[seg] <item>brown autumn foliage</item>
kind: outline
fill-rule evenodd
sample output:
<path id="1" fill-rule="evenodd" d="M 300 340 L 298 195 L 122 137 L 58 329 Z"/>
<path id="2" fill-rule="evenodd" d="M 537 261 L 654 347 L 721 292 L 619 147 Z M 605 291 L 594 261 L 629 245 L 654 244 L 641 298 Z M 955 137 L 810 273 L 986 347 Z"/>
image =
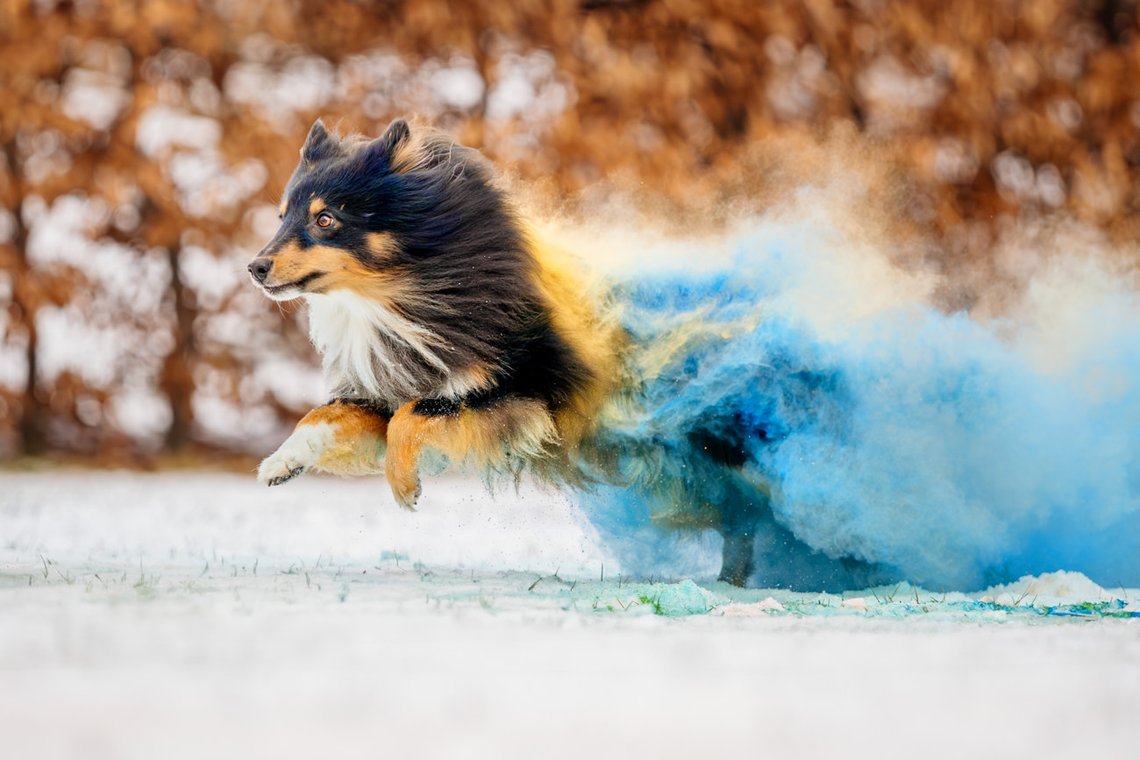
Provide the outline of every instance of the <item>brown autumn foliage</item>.
<path id="1" fill-rule="evenodd" d="M 651 196 L 683 218 L 759 192 L 795 156 L 779 155 L 797 140 L 825 139 L 839 125 L 889 165 L 901 215 L 931 242 L 922 253 L 952 274 L 964 262 L 985 264 L 1003 224 L 1049 214 L 1075 217 L 1122 241 L 1140 234 L 1140 8 L 1135 0 L 959 0 L 814 0 L 759 3 L 742 0 L 471 0 L 242 2 L 238 0 L 0 0 L 0 457 L 67 452 L 121 459 L 189 449 L 197 451 L 254 448 L 303 410 L 305 397 L 280 380 L 313 363 L 302 329 L 245 287 L 240 270 L 272 227 L 272 208 L 309 122 L 319 114 L 344 129 L 376 133 L 394 116 L 417 111 L 565 203 L 603 185 Z"/>

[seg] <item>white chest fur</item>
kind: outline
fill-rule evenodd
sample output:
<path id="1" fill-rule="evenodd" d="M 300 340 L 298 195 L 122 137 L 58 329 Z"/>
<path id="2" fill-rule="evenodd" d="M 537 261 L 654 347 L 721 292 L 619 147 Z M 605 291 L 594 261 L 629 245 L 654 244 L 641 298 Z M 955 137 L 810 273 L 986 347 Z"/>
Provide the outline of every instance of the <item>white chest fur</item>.
<path id="1" fill-rule="evenodd" d="M 310 338 L 322 357 L 325 379 L 334 390 L 347 390 L 365 397 L 384 400 L 394 405 L 432 393 L 433 388 L 426 386 L 422 364 L 434 368 L 446 379 L 450 373 L 448 367 L 439 357 L 440 339 L 429 330 L 412 322 L 381 304 L 347 292 L 339 291 L 334 293 L 306 296 L 309 306 Z M 409 366 L 408 352 L 418 356 L 420 368 Z"/>

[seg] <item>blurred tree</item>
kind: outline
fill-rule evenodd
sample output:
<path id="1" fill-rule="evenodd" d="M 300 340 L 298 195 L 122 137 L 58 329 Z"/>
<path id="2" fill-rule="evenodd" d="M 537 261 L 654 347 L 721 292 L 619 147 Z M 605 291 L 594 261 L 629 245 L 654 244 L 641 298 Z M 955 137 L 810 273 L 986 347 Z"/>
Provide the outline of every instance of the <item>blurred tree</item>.
<path id="1" fill-rule="evenodd" d="M 993 279 L 994 243 L 1014 219 L 1068 214 L 1127 242 L 1140 238 L 1140 36 L 1137 0 L 960 0 L 742 2 L 727 0 L 320 1 L 261 3 L 230 0 L 0 0 L 0 314 L 0 440 L 0 455 L 80 450 L 118 456 L 191 447 L 257 447 L 321 393 L 300 316 L 286 321 L 245 283 L 244 264 L 273 230 L 275 201 L 310 121 L 319 114 L 344 129 L 376 133 L 394 116 L 416 111 L 562 200 L 606 184 L 631 192 L 646 186 L 681 219 L 702 218 L 726 200 L 762 205 L 795 177 L 810 154 L 787 146 L 827 136 L 840 123 L 863 137 L 838 141 L 839 150 L 874 150 L 888 179 L 882 190 L 910 226 L 930 235 L 921 253 L 959 281 L 952 306 L 970 306 L 972 271 Z"/>
<path id="2" fill-rule="evenodd" d="M 16 407 L 15 437 L 22 453 L 35 455 L 42 452 L 44 441 L 41 433 L 43 410 L 43 403 L 37 392 L 36 383 L 37 375 L 36 362 L 38 341 L 35 326 L 35 310 L 42 297 L 36 291 L 39 285 L 39 278 L 28 263 L 26 251 L 27 231 L 20 214 L 11 214 L 6 242 L 0 244 L 0 263 L 9 275 L 10 300 L 7 327 L 11 337 L 22 337 L 24 360 L 26 364 L 24 381 L 19 389 L 19 397 L 7 400 L 6 408 Z M 6 208 L 19 208 L 17 201 L 23 196 L 22 180 L 14 137 L 8 136 L 3 145 L 3 173 L 0 188 Z"/>

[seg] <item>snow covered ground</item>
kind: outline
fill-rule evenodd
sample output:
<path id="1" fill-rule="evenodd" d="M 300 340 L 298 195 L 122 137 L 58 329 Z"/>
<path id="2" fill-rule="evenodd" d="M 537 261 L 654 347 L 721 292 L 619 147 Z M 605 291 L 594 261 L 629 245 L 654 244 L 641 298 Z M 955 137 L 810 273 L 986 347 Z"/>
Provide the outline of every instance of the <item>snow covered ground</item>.
<path id="1" fill-rule="evenodd" d="M 528 488 L 489 499 L 475 483 L 431 480 L 418 514 L 399 512 L 382 481 L 308 478 L 271 491 L 235 474 L 0 473 L 0 734 L 4 758 L 449 757 L 735 756 L 860 757 L 1132 757 L 1140 738 L 1140 589 L 1101 589 L 1080 575 L 1059 573 L 971 595 L 934 593 L 903 585 L 838 596 L 730 588 L 704 579 L 658 582 L 625 579 L 572 506 L 559 495 Z"/>

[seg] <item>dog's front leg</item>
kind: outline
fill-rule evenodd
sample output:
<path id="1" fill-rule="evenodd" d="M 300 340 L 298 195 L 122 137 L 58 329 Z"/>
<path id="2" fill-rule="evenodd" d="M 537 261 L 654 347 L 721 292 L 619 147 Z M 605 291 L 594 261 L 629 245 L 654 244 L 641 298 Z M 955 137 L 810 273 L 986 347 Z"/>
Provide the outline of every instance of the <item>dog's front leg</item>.
<path id="1" fill-rule="evenodd" d="M 423 399 L 403 405 L 392 416 L 388 429 L 388 448 L 385 460 L 385 472 L 395 499 L 404 508 L 413 509 L 420 494 L 419 461 L 425 449 L 432 449 L 453 464 L 466 463 L 480 469 L 507 472 L 516 463 L 538 459 L 547 455 L 558 438 L 556 427 L 546 405 L 537 399 L 508 396 L 484 406 L 472 408 L 460 402 L 444 399 Z"/>
<path id="2" fill-rule="evenodd" d="M 294 431 L 278 449 L 260 464 L 257 480 L 270 486 L 282 484 L 308 470 L 317 470 L 339 475 L 365 475 L 382 472 L 389 417 L 386 411 L 359 401 L 339 399 L 310 411 L 297 425 Z"/>
<path id="3" fill-rule="evenodd" d="M 457 402 L 441 402 L 438 409 L 434 408 L 432 402 L 416 401 L 403 404 L 392 416 L 389 427 L 389 449 L 385 461 L 385 473 L 395 500 L 403 508 L 413 510 L 421 492 L 419 472 L 419 459 L 424 449 L 434 444 L 436 448 L 447 435 L 447 418 L 459 416 L 460 408 Z"/>

